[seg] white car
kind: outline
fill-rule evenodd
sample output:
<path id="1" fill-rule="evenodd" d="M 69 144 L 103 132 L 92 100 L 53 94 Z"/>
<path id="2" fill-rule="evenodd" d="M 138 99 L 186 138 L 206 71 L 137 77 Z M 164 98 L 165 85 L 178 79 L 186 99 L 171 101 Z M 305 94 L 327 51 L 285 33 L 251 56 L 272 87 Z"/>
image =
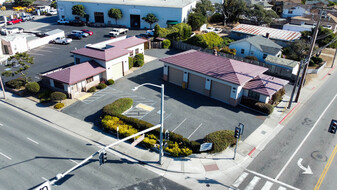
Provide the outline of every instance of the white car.
<path id="1" fill-rule="evenodd" d="M 72 30 L 71 34 L 72 33 L 73 34 L 77 34 L 81 35 L 81 36 L 86 38 L 87 37 L 90 35 L 88 33 L 84 33 L 83 31 L 76 30 Z"/>
<path id="2" fill-rule="evenodd" d="M 211 27 L 209 27 L 207 28 L 202 32 L 208 33 L 211 32 L 215 32 L 215 28 Z"/>
<path id="3" fill-rule="evenodd" d="M 56 22 L 59 24 L 69 24 L 69 21 L 64 19 L 61 19 Z"/>
<path id="4" fill-rule="evenodd" d="M 57 38 L 51 41 L 51 43 L 58 44 L 64 44 L 62 45 L 68 44 L 72 42 L 72 39 L 63 37 L 57 37 Z"/>
<path id="5" fill-rule="evenodd" d="M 222 31 L 222 29 L 220 28 L 215 28 L 214 31 L 216 33 L 221 33 Z"/>

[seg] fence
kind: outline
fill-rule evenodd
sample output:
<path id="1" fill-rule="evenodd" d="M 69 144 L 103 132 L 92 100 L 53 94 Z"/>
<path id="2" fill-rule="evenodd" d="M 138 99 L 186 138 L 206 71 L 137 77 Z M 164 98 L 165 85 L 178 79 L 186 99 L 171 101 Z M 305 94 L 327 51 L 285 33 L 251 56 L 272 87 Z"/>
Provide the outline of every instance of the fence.
<path id="1" fill-rule="evenodd" d="M 217 52 L 218 55 L 221 56 L 231 59 L 232 59 L 248 63 L 260 66 L 265 67 L 269 69 L 266 73 L 272 75 L 291 80 L 295 80 L 295 76 L 290 73 L 292 73 L 290 69 L 285 68 L 281 67 L 275 67 L 275 65 L 271 65 L 263 62 L 252 60 L 237 56 L 231 54 L 227 54 L 222 52 Z M 214 50 L 210 49 L 206 49 L 181 42 L 182 41 L 171 41 L 171 45 L 175 48 L 183 50 L 190 50 L 192 49 L 207 53 L 213 54 Z"/>

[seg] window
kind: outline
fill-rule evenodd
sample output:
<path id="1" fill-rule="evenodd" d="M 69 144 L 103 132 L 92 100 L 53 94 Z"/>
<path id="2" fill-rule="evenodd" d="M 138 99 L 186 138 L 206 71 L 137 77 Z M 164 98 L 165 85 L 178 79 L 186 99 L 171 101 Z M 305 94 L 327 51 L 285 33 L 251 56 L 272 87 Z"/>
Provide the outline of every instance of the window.
<path id="1" fill-rule="evenodd" d="M 138 54 L 139 52 L 139 48 L 135 49 L 135 54 Z"/>
<path id="2" fill-rule="evenodd" d="M 58 81 L 54 80 L 54 86 L 57 88 L 64 90 L 64 86 L 63 83 L 62 83 Z"/>
<path id="3" fill-rule="evenodd" d="M 294 11 L 290 10 L 289 9 L 288 14 L 293 14 L 293 12 Z"/>
<path id="4" fill-rule="evenodd" d="M 244 54 L 244 49 L 241 49 L 241 54 Z"/>
<path id="5" fill-rule="evenodd" d="M 264 60 L 267 56 L 267 54 L 263 54 L 263 58 Z"/>
<path id="6" fill-rule="evenodd" d="M 133 51 L 130 52 L 130 57 L 133 57 Z"/>
<path id="7" fill-rule="evenodd" d="M 94 80 L 93 77 L 94 76 L 87 78 L 86 81 L 88 83 L 92 82 Z"/>
<path id="8" fill-rule="evenodd" d="M 76 56 L 75 60 L 75 64 L 79 64 L 80 62 L 80 58 L 77 58 Z"/>
<path id="9" fill-rule="evenodd" d="M 248 93 L 248 97 L 255 99 L 255 100 L 259 100 L 260 94 L 256 92 L 249 90 Z"/>

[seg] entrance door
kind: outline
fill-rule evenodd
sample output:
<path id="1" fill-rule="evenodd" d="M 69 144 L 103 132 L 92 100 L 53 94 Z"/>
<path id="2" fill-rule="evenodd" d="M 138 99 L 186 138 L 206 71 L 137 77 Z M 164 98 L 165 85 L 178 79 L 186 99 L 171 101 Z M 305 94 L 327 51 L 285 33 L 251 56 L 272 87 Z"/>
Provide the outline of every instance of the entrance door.
<path id="1" fill-rule="evenodd" d="M 104 23 L 104 13 L 102 12 L 94 12 L 95 22 L 98 23 Z"/>
<path id="2" fill-rule="evenodd" d="M 130 27 L 132 28 L 139 29 L 140 27 L 140 15 L 130 15 Z"/>

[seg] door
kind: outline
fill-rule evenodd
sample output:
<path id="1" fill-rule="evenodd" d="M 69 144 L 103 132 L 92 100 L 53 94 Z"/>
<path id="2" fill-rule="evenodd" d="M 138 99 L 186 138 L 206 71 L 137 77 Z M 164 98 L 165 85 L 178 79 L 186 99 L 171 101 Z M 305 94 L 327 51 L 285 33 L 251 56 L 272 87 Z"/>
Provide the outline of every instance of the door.
<path id="1" fill-rule="evenodd" d="M 179 70 L 175 68 L 173 68 L 169 66 L 168 77 L 169 82 L 170 82 L 179 86 L 181 86 L 183 81 L 183 71 Z"/>
<path id="2" fill-rule="evenodd" d="M 132 28 L 139 29 L 141 27 L 140 24 L 140 15 L 130 15 L 130 27 Z"/>
<path id="3" fill-rule="evenodd" d="M 104 13 L 102 12 L 94 12 L 95 22 L 98 23 L 104 23 Z"/>
<path id="4" fill-rule="evenodd" d="M 195 75 L 190 73 L 188 79 L 188 89 L 189 89 L 198 93 L 203 94 L 204 94 L 205 88 L 205 83 L 206 79 L 203 77 Z"/>
<path id="5" fill-rule="evenodd" d="M 109 71 L 112 75 L 112 79 L 115 80 L 119 79 L 119 78 L 123 77 L 123 63 L 122 62 L 112 65 Z"/>
<path id="6" fill-rule="evenodd" d="M 219 100 L 226 103 L 229 103 L 230 94 L 231 90 L 231 86 L 226 85 L 215 81 L 212 81 L 211 85 L 211 89 L 210 96 L 215 99 Z"/>

